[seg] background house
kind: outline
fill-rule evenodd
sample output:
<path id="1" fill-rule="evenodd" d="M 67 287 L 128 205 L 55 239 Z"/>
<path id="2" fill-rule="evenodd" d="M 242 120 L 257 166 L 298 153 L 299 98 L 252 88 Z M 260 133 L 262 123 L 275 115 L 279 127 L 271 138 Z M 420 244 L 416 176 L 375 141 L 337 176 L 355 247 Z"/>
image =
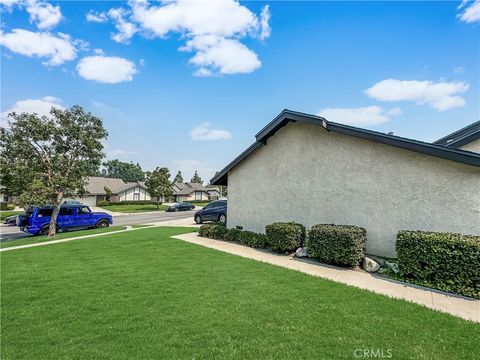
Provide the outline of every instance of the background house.
<path id="1" fill-rule="evenodd" d="M 89 206 L 96 206 L 100 200 L 107 200 L 107 192 L 105 191 L 105 187 L 111 190 L 112 194 L 109 200 L 111 202 L 136 201 L 145 201 L 152 200 L 143 182 L 125 182 L 121 179 L 116 178 L 96 177 L 88 177 L 86 189 L 89 193 L 83 197 L 76 199 Z"/>
<path id="2" fill-rule="evenodd" d="M 307 228 L 320 223 L 329 223 L 361 226 L 367 229 L 367 253 L 395 257 L 395 238 L 399 230 L 418 230 L 461 233 L 480 235 L 480 154 L 439 144 L 432 144 L 331 122 L 321 117 L 285 110 L 255 136 L 257 141 L 216 175 L 211 181 L 215 185 L 228 185 L 229 197 L 227 224 L 229 228 L 240 226 L 247 230 L 263 233 L 266 225 L 276 221 L 294 221 L 304 224 Z M 480 131 L 469 139 L 470 144 L 480 140 Z"/>
<path id="3" fill-rule="evenodd" d="M 191 201 L 210 201 L 210 195 L 207 188 L 202 185 L 203 184 L 188 182 L 184 183 L 176 182 L 172 184 L 173 190 L 173 197 L 176 202 Z"/>

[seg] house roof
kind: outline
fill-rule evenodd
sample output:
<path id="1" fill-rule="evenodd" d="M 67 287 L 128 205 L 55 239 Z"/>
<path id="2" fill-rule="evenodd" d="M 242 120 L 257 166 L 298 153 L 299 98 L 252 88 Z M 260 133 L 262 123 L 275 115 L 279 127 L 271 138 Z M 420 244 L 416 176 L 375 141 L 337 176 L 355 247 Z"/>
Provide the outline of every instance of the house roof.
<path id="1" fill-rule="evenodd" d="M 174 195 L 188 195 L 195 191 L 200 191 L 207 192 L 207 190 L 202 184 L 189 182 L 184 183 L 180 183 L 176 182 L 173 184 L 180 190 L 174 189 Z"/>
<path id="2" fill-rule="evenodd" d="M 465 127 L 445 136 L 438 140 L 433 143 L 435 144 L 445 146 L 451 148 L 455 148 L 455 149 L 479 139 L 480 139 L 480 120 Z"/>
<path id="3" fill-rule="evenodd" d="M 228 181 L 228 171 L 239 163 L 260 147 L 267 144 L 268 138 L 274 135 L 277 131 L 291 122 L 298 122 L 311 124 L 323 127 L 327 132 L 333 132 L 365 139 L 392 146 L 429 155 L 454 161 L 478 167 L 480 167 L 480 154 L 429 143 L 411 139 L 369 130 L 341 124 L 329 121 L 322 117 L 293 111 L 285 109 L 261 130 L 255 135 L 256 141 L 218 173 L 211 180 L 211 184 L 216 185 L 226 185 Z"/>
<path id="4" fill-rule="evenodd" d="M 145 184 L 142 182 L 137 183 L 135 182 L 130 182 L 126 183 L 121 179 L 117 178 L 95 177 L 88 177 L 87 182 L 86 188 L 87 192 L 91 195 L 106 195 L 105 189 L 103 188 L 107 187 L 113 192 L 111 193 L 117 194 L 138 186 L 145 188 Z"/>

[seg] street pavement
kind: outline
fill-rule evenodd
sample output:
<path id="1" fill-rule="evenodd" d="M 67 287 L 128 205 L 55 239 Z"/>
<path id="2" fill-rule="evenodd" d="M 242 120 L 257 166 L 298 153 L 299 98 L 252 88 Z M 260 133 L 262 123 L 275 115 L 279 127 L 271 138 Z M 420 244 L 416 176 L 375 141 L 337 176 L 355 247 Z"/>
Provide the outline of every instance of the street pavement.
<path id="1" fill-rule="evenodd" d="M 163 211 L 143 213 L 113 215 L 113 226 L 120 225 L 132 225 L 156 223 L 162 221 L 184 219 L 191 218 L 193 224 L 193 215 L 197 209 L 192 211 L 172 212 L 167 212 Z M 6 241 L 32 236 L 19 231 L 19 228 L 15 226 L 9 226 L 2 224 L 0 226 L 0 241 Z"/>

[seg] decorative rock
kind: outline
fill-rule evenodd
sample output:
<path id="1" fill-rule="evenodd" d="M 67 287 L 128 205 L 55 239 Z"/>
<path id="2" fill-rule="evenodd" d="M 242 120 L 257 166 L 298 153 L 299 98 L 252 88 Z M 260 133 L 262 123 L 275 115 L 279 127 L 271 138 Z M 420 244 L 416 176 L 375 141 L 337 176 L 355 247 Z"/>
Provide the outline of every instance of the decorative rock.
<path id="1" fill-rule="evenodd" d="M 385 260 L 381 258 L 376 256 L 370 255 L 369 257 L 379 264 L 381 267 L 385 265 Z"/>
<path id="2" fill-rule="evenodd" d="M 380 269 L 380 265 L 372 259 L 368 257 L 365 257 L 363 260 L 363 267 L 365 271 L 372 273 L 377 271 Z"/>
<path id="3" fill-rule="evenodd" d="M 296 256 L 299 257 L 306 257 L 308 256 L 307 249 L 305 248 L 298 248 L 295 253 Z"/>
<path id="4" fill-rule="evenodd" d="M 385 265 L 390 268 L 390 269 L 396 273 L 400 272 L 399 271 L 398 265 L 396 263 L 386 262 L 385 261 Z"/>

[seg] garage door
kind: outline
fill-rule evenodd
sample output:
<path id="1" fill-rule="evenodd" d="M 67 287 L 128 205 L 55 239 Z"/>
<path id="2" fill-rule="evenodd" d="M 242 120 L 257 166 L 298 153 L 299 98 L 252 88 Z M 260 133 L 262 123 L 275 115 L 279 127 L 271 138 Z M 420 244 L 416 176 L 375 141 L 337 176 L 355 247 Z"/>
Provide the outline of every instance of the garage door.
<path id="1" fill-rule="evenodd" d="M 90 206 L 96 206 L 96 195 L 89 195 L 91 196 L 82 197 L 84 198 L 79 198 L 78 200 L 85 205 Z"/>

